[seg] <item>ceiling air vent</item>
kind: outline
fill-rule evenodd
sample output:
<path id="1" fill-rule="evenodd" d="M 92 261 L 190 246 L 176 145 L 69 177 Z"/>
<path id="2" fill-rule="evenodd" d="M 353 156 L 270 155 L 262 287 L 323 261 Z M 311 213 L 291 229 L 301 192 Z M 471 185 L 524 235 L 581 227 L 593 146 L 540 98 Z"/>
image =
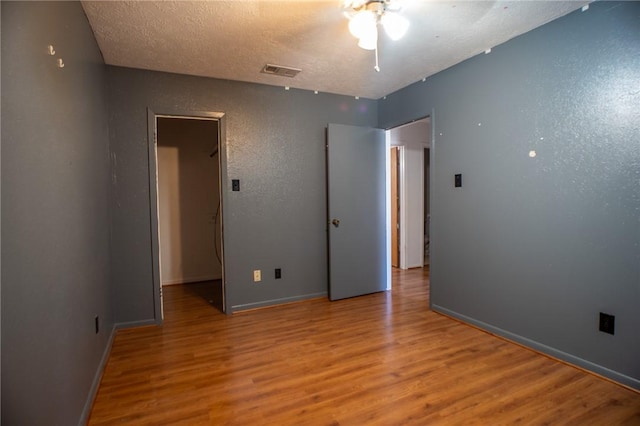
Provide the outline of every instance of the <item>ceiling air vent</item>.
<path id="1" fill-rule="evenodd" d="M 281 76 L 285 77 L 289 77 L 291 78 L 296 76 L 302 70 L 295 68 L 282 66 L 269 64 L 266 64 L 261 71 L 262 73 Z"/>

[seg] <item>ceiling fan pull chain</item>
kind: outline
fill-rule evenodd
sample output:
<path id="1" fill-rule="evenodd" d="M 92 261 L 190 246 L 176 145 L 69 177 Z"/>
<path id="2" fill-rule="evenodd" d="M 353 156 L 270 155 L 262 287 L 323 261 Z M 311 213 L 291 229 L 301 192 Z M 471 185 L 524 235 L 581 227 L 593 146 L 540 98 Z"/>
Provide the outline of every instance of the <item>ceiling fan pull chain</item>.
<path id="1" fill-rule="evenodd" d="M 376 72 L 380 72 L 379 62 L 378 57 L 378 46 L 376 41 L 375 56 L 375 64 L 374 68 Z"/>

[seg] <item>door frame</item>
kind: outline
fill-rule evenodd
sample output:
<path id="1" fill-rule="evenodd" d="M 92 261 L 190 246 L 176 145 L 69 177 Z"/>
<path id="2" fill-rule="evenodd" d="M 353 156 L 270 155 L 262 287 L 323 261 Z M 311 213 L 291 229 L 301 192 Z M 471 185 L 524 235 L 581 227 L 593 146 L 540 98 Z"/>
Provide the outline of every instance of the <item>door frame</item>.
<path id="1" fill-rule="evenodd" d="M 423 212 L 424 220 L 424 227 L 423 232 L 426 236 L 429 232 L 429 249 L 430 247 L 430 223 L 431 201 L 431 177 L 430 173 L 431 161 L 431 147 L 425 147 L 423 150 L 424 157 L 423 166 L 423 181 L 425 184 L 423 191 L 426 195 L 423 203 L 426 207 Z M 423 266 L 431 265 L 424 262 L 426 255 L 426 242 L 423 246 Z"/>
<path id="2" fill-rule="evenodd" d="M 150 222 L 152 273 L 152 280 L 154 304 L 154 317 L 156 324 L 161 325 L 163 321 L 163 311 L 162 288 L 160 263 L 158 207 L 157 127 L 157 118 L 177 118 L 201 120 L 212 120 L 218 122 L 219 166 L 219 191 L 220 199 L 221 247 L 222 285 L 223 311 L 228 314 L 232 311 L 228 307 L 225 273 L 224 238 L 224 193 L 223 189 L 227 187 L 227 168 L 226 119 L 225 112 L 193 111 L 171 110 L 164 109 L 159 111 L 148 108 L 147 113 L 148 139 L 147 137 L 149 182 Z"/>
<path id="3" fill-rule="evenodd" d="M 390 251 L 391 267 L 400 268 L 401 264 L 402 241 L 401 230 L 401 217 L 402 179 L 402 152 L 405 146 L 390 146 L 389 150 L 390 154 L 389 165 L 388 167 L 390 191 L 389 202 L 390 233 L 391 245 Z M 397 265 L 393 265 L 394 245 L 393 237 L 394 233 L 393 227 L 396 227 L 395 238 L 397 261 Z M 393 186 L 394 177 L 393 158 L 392 151 L 395 151 L 396 160 L 395 179 L 395 192 Z M 393 211 L 394 203 L 394 192 L 396 200 L 395 203 L 396 210 L 395 215 L 396 220 L 393 224 L 394 213 Z"/>

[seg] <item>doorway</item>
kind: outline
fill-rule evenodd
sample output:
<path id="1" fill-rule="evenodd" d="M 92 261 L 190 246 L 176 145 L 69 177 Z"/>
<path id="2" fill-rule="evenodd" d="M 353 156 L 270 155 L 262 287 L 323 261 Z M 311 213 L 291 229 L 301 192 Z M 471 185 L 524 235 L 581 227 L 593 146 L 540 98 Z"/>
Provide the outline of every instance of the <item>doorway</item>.
<path id="1" fill-rule="evenodd" d="M 156 322 L 161 323 L 164 316 L 164 306 L 162 296 L 162 288 L 170 285 L 185 284 L 186 288 L 222 312 L 226 311 L 225 301 L 222 198 L 224 157 L 224 140 L 222 128 L 222 114 L 186 115 L 154 114 L 150 112 L 150 125 L 153 129 L 153 143 L 149 148 L 153 260 L 154 272 L 154 294 L 156 302 Z"/>
<path id="2" fill-rule="evenodd" d="M 426 242 L 428 234 L 429 184 L 428 176 L 429 172 L 426 150 L 430 149 L 431 131 L 431 120 L 429 116 L 425 118 L 387 130 L 392 153 L 395 147 L 398 157 L 397 164 L 398 174 L 398 219 L 394 220 L 392 211 L 390 227 L 392 234 L 395 226 L 398 230 L 398 243 L 399 257 L 398 268 L 403 269 L 420 268 L 425 265 L 425 257 L 428 246 Z M 393 165 L 390 163 L 389 174 L 393 180 Z M 390 255 L 393 261 L 393 248 Z M 390 185 L 395 185 L 391 180 Z"/>

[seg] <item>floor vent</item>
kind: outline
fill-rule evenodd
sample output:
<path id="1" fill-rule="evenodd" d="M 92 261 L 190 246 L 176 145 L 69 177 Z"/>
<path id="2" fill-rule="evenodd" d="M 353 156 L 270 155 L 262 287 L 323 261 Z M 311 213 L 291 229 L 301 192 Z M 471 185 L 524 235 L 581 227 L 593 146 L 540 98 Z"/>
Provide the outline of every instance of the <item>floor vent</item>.
<path id="1" fill-rule="evenodd" d="M 293 78 L 302 70 L 300 69 L 270 64 L 266 64 L 262 69 L 261 72 L 267 74 L 275 75 Z"/>

